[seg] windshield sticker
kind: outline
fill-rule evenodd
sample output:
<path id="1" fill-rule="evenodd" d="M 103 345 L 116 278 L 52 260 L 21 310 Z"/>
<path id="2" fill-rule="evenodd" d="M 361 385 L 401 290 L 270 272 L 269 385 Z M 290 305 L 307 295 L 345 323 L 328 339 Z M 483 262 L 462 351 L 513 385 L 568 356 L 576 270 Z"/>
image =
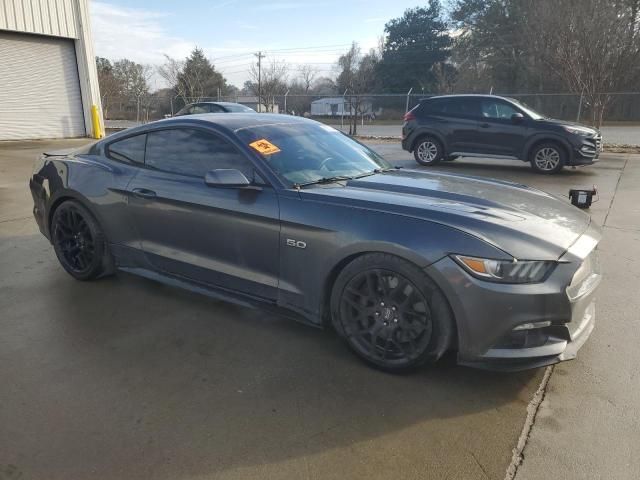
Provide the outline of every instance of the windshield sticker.
<path id="1" fill-rule="evenodd" d="M 267 140 L 265 139 L 260 139 L 249 144 L 249 146 L 256 150 L 259 153 L 263 155 L 269 155 L 277 153 L 281 151 L 279 148 Z"/>

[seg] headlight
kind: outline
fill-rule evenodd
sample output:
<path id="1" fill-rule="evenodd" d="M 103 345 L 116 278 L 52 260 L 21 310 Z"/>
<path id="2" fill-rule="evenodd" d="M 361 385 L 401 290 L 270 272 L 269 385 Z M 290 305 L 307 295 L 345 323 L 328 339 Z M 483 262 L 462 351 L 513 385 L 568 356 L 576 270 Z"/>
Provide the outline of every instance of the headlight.
<path id="1" fill-rule="evenodd" d="M 593 130 L 587 128 L 577 127 L 563 126 L 564 130 L 570 133 L 575 134 L 582 136 L 587 137 L 593 136 L 595 134 Z"/>
<path id="2" fill-rule="evenodd" d="M 537 283 L 543 281 L 556 264 L 556 262 L 550 261 L 512 260 L 514 261 L 486 259 L 456 255 L 452 257 L 466 270 L 475 277 L 486 280 L 503 283 L 517 284 L 528 283 Z"/>

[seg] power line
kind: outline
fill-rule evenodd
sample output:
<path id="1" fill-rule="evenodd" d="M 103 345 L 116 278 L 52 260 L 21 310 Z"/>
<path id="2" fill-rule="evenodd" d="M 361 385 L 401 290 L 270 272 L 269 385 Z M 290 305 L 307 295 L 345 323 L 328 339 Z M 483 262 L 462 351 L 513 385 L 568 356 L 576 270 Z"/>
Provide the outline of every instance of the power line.
<path id="1" fill-rule="evenodd" d="M 288 52 L 305 51 L 331 48 L 332 49 L 339 47 L 343 47 L 351 45 L 350 43 L 348 44 L 337 44 L 302 47 L 284 48 L 278 49 L 274 49 L 264 50 L 265 53 L 272 52 Z M 239 57 L 255 55 L 251 52 L 238 52 L 237 54 L 229 55 L 218 57 L 214 57 L 214 61 L 217 62 L 223 59 Z"/>

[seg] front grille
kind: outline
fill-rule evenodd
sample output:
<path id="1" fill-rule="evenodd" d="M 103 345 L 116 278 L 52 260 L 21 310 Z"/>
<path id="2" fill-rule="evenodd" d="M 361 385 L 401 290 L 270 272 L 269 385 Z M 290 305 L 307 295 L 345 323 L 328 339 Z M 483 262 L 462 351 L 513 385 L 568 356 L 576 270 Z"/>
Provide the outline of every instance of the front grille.
<path id="1" fill-rule="evenodd" d="M 602 149 L 602 139 L 601 135 L 598 135 L 598 136 L 594 138 L 596 147 L 596 151 L 600 152 Z"/>

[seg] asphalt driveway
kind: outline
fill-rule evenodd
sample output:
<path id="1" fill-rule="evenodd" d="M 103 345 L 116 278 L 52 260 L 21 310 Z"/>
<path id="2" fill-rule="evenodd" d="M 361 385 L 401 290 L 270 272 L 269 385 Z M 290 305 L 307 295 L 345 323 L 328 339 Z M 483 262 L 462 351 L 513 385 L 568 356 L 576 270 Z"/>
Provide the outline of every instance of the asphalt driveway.
<path id="1" fill-rule="evenodd" d="M 34 156 L 43 150 L 81 144 L 87 141 L 0 143 L 0 479 L 96 479 L 303 478 L 400 478 L 503 479 L 527 416 L 527 407 L 543 377 L 543 370 L 506 374 L 484 372 L 456 366 L 451 358 L 413 374 L 396 376 L 374 371 L 355 359 L 334 335 L 254 310 L 242 308 L 124 274 L 95 282 L 77 283 L 61 269 L 48 242 L 40 235 L 32 217 L 27 181 Z M 570 186 L 598 184 L 602 195 L 592 210 L 595 219 L 603 224 L 611 212 L 623 169 L 639 159 L 622 155 L 607 155 L 598 166 L 568 172 L 552 177 L 539 177 L 518 163 L 467 161 L 446 162 L 439 169 L 522 181 L 556 193 L 566 193 Z M 578 377 L 606 339 L 596 331 L 581 360 L 562 368 L 566 378 Z M 411 158 L 391 142 L 373 145 L 393 162 L 414 167 Z M 632 321 L 632 313 L 640 309 L 639 299 L 632 298 L 602 322 Z M 613 276 L 618 293 L 630 288 L 625 279 Z M 640 240 L 636 231 L 628 241 L 637 250 Z M 626 469 L 638 466 L 638 458 L 629 456 Z M 640 194 L 631 190 L 629 201 L 640 201 Z M 617 365 L 619 375 L 627 375 L 624 365 Z M 618 248 L 618 244 L 606 241 L 607 248 Z M 613 262 L 605 250 L 604 263 Z"/>

